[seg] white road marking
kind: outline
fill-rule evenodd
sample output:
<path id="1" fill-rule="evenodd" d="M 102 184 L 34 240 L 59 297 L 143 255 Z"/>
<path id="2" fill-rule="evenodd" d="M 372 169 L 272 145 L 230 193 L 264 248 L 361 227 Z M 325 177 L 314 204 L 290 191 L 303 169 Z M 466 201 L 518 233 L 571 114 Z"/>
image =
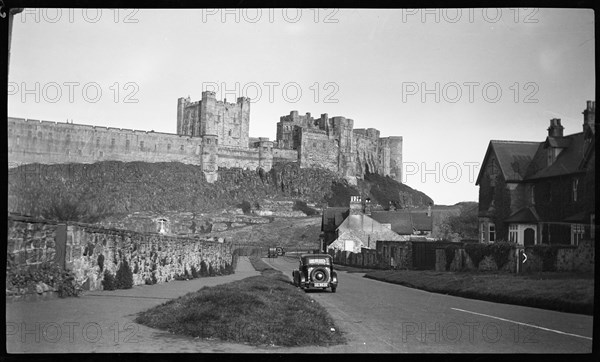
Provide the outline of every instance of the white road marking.
<path id="1" fill-rule="evenodd" d="M 539 329 L 556 333 L 571 336 L 577 337 L 585 339 L 592 340 L 592 338 L 588 337 L 556 330 L 543 327 L 526 323 L 511 320 L 493 316 L 485 314 L 469 311 L 457 308 L 450 308 L 457 311 L 459 311 L 487 317 L 500 320 L 517 324 Z"/>

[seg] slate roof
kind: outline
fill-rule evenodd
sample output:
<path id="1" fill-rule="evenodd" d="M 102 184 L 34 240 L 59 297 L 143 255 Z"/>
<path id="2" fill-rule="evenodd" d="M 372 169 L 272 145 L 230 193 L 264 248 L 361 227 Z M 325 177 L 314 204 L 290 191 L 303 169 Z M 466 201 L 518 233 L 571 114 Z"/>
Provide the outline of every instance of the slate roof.
<path id="1" fill-rule="evenodd" d="M 405 209 L 392 211 L 375 211 L 371 213 L 371 217 L 382 224 L 390 224 L 393 231 L 402 235 L 413 234 L 414 229 L 421 231 L 431 231 L 433 226 L 432 217 L 428 217 L 425 211 L 416 211 Z"/>
<path id="2" fill-rule="evenodd" d="M 540 142 L 505 141 L 501 140 L 491 140 L 489 144 L 488 149 L 484 158 L 484 166 L 491 152 L 493 152 L 495 155 L 505 180 L 510 181 L 519 181 L 523 180 L 529 165 L 540 146 Z M 477 186 L 485 170 L 485 167 L 481 167 L 476 183 Z"/>
<path id="3" fill-rule="evenodd" d="M 530 142 L 491 140 L 484 158 L 484 164 L 480 170 L 476 183 L 478 185 L 485 170 L 485 166 L 490 155 L 494 153 L 506 182 L 524 181 L 564 175 L 581 172 L 580 166 L 584 155 L 584 132 L 560 137 L 549 137 L 543 142 Z M 547 162 L 547 147 L 557 147 L 563 149 L 554 162 L 548 167 Z"/>
<path id="4" fill-rule="evenodd" d="M 545 142 L 540 145 L 540 157 L 536 157 L 534 160 L 539 169 L 530 168 L 530 172 L 528 172 L 527 179 L 537 179 L 557 176 L 575 173 L 580 171 L 578 166 L 579 166 L 584 155 L 584 145 L 583 132 L 562 137 L 561 142 L 563 145 L 568 143 L 568 146 L 559 154 L 554 162 L 549 166 L 547 166 L 546 154 L 547 150 L 546 146 L 550 142 Z"/>

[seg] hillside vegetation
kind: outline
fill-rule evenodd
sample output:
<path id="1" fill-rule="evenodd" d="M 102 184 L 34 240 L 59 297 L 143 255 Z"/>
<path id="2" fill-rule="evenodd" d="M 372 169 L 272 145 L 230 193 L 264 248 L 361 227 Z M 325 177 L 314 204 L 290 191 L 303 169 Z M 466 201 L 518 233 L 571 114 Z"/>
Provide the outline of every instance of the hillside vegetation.
<path id="1" fill-rule="evenodd" d="M 9 170 L 8 201 L 8 211 L 53 219 L 89 222 L 96 222 L 109 216 L 130 214 L 137 211 L 160 212 L 172 211 L 183 212 L 216 212 L 225 208 L 235 206 L 245 201 L 252 203 L 263 199 L 302 200 L 324 206 L 348 206 L 350 195 L 359 193 L 358 189 L 372 193 L 371 198 L 385 207 L 392 201 L 400 202 L 400 191 L 412 199 L 413 203 L 426 205 L 432 200 L 424 194 L 386 177 L 371 175 L 358 183 L 358 187 L 352 186 L 332 172 L 322 169 L 302 169 L 295 163 L 275 164 L 269 172 L 234 169 L 219 169 L 219 181 L 209 184 L 199 166 L 176 163 L 156 163 L 107 161 L 93 164 L 25 165 Z"/>

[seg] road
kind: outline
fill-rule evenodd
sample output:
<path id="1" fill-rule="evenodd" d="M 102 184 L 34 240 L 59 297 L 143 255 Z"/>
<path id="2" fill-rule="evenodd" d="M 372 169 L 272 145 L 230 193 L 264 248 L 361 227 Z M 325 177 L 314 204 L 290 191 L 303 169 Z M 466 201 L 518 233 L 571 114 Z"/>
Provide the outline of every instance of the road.
<path id="1" fill-rule="evenodd" d="M 373 352 L 412 353 L 592 353 L 593 317 L 520 306 L 488 302 L 433 293 L 369 279 L 363 278 L 364 273 L 338 271 L 339 286 L 336 293 L 316 290 L 306 292 L 326 308 L 349 339 L 348 345 L 330 347 L 326 349 L 317 348 L 322 352 L 344 352 L 369 353 Z M 274 259 L 262 259 L 288 276 L 297 265 L 297 258 L 282 257 Z"/>

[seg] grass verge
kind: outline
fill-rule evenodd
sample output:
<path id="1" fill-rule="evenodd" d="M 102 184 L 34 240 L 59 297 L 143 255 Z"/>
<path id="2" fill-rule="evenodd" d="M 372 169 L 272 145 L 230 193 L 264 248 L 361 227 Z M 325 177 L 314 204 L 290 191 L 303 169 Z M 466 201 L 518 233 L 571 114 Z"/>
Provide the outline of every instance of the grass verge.
<path id="1" fill-rule="evenodd" d="M 257 257 L 250 257 L 251 263 L 262 275 L 212 287 L 206 287 L 140 313 L 136 318 L 136 322 L 150 327 L 168 331 L 172 333 L 202 338 L 217 338 L 225 341 L 258 345 L 281 346 L 302 346 L 315 345 L 326 346 L 344 343 L 345 339 L 324 308 L 304 293 L 293 286 L 281 272 L 273 269 Z"/>
<path id="2" fill-rule="evenodd" d="M 518 275 L 499 273 L 439 272 L 429 271 L 399 271 L 385 270 L 368 272 L 364 277 L 438 293 L 502 303 L 519 305 L 587 315 L 593 315 L 594 285 L 593 276 L 559 273 L 541 273 L 529 275 Z"/>

